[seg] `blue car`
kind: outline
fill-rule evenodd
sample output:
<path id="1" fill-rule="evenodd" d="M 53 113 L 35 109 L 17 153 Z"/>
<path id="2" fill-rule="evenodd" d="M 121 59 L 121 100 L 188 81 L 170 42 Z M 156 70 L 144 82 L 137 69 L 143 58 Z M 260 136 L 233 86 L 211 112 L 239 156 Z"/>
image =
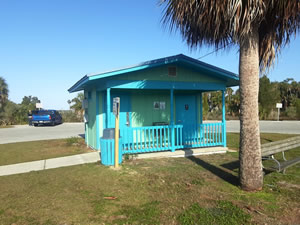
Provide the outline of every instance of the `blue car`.
<path id="1" fill-rule="evenodd" d="M 52 125 L 52 126 L 63 123 L 62 122 L 62 118 L 58 111 L 54 110 L 39 110 L 35 111 L 32 111 L 32 116 L 31 121 L 34 126 L 38 126 L 39 124 L 48 125 Z"/>

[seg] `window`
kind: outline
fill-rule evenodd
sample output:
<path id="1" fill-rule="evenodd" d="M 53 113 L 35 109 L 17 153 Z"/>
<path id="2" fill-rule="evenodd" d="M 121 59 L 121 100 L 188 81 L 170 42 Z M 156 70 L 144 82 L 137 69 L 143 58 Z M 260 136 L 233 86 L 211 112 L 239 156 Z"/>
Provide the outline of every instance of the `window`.
<path id="1" fill-rule="evenodd" d="M 176 72 L 176 67 L 175 66 L 173 67 L 168 67 L 168 75 L 171 76 L 176 76 L 177 74 L 176 75 L 177 70 Z"/>

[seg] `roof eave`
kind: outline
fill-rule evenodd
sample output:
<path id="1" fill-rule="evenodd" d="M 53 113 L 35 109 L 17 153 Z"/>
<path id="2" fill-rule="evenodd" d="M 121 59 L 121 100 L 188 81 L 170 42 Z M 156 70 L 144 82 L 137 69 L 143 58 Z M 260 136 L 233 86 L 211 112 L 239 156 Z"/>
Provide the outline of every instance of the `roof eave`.
<path id="1" fill-rule="evenodd" d="M 77 82 L 70 88 L 68 90 L 69 93 L 71 93 L 83 90 L 82 86 L 89 81 L 89 77 L 86 75 Z"/>

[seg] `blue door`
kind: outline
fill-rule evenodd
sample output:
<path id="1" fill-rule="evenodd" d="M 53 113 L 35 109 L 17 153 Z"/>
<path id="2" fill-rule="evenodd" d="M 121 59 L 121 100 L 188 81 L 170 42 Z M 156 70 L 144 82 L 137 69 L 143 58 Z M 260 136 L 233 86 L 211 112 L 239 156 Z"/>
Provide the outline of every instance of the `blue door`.
<path id="1" fill-rule="evenodd" d="M 197 136 L 197 119 L 196 96 L 194 95 L 177 95 L 175 96 L 176 100 L 176 124 L 182 124 L 183 126 L 183 133 L 182 135 L 183 139 L 183 143 L 186 147 L 188 146 L 192 146 Z"/>

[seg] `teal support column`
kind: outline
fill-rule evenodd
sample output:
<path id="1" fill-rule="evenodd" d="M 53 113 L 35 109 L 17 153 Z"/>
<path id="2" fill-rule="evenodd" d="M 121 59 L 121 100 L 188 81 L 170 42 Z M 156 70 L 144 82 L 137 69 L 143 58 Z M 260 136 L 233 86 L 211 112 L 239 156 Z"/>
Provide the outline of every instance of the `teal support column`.
<path id="1" fill-rule="evenodd" d="M 99 150 L 100 150 L 100 137 L 99 133 L 100 135 L 99 124 L 99 115 L 100 117 L 99 112 L 99 94 L 100 93 L 96 92 L 96 149 Z"/>
<path id="2" fill-rule="evenodd" d="M 171 133 L 171 151 L 174 152 L 175 150 L 175 138 L 174 121 L 174 89 L 171 89 L 170 92 L 170 117 Z"/>
<path id="3" fill-rule="evenodd" d="M 200 112 L 199 110 L 200 118 L 199 122 L 200 124 L 200 142 L 202 142 L 204 136 L 203 133 L 203 124 L 202 126 L 203 122 L 203 103 L 202 92 L 200 92 L 200 101 L 199 99 L 200 103 Z"/>
<path id="4" fill-rule="evenodd" d="M 222 93 L 222 118 L 223 132 L 222 130 L 223 136 L 222 134 L 223 140 L 223 145 L 225 148 L 227 144 L 226 143 L 226 124 L 225 111 L 226 113 L 225 108 L 225 90 L 223 90 Z"/>
<path id="5" fill-rule="evenodd" d="M 111 114 L 110 110 L 111 106 L 111 102 L 110 91 L 112 89 L 108 88 L 107 89 L 107 98 L 106 103 L 107 101 L 106 110 L 106 116 L 107 124 L 107 128 L 111 128 L 110 125 L 110 115 L 111 117 L 110 113 Z"/>
<path id="6" fill-rule="evenodd" d="M 201 125 L 203 122 L 203 104 L 202 91 L 200 94 L 200 121 L 199 121 Z"/>

